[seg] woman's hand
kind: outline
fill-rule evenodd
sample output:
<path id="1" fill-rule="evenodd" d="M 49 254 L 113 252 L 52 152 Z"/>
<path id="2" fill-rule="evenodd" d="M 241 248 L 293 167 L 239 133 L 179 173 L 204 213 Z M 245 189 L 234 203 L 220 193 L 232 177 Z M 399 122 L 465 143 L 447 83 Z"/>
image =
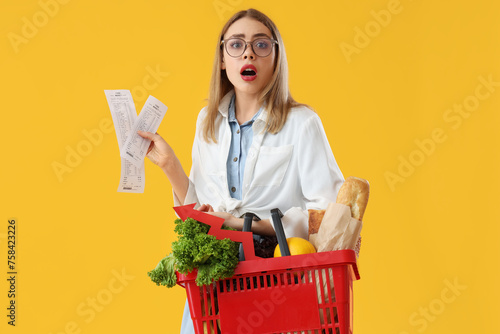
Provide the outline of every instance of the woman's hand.
<path id="1" fill-rule="evenodd" d="M 211 205 L 207 204 L 203 204 L 196 210 L 204 212 L 214 212 L 214 211 Z"/>
<path id="2" fill-rule="evenodd" d="M 172 186 L 174 193 L 177 197 L 180 203 L 184 203 L 187 193 L 189 185 L 189 180 L 173 150 L 167 142 L 158 134 L 154 134 L 150 132 L 138 131 L 138 135 L 144 138 L 152 140 L 148 149 L 147 156 L 149 160 L 160 167 L 167 176 Z"/>
<path id="3" fill-rule="evenodd" d="M 241 231 L 243 228 L 244 218 L 238 218 L 226 212 L 215 212 L 211 205 L 207 204 L 202 204 L 197 210 L 208 213 L 208 214 L 219 217 L 224 219 L 224 226 L 231 227 Z M 273 228 L 269 219 L 264 219 L 259 221 L 253 222 L 252 227 L 252 232 L 262 235 L 274 236 L 275 234 L 274 228 Z"/>
<path id="4" fill-rule="evenodd" d="M 213 212 L 208 211 L 207 213 L 224 219 L 224 226 L 234 228 L 240 231 L 243 229 L 243 222 L 244 222 L 243 218 L 238 218 L 229 213 L 225 212 Z"/>
<path id="5" fill-rule="evenodd" d="M 224 226 L 230 227 L 234 228 L 238 230 L 242 230 L 243 226 L 243 219 L 241 218 L 237 218 L 229 213 L 225 212 L 214 212 L 214 210 L 211 205 L 207 204 L 202 204 L 197 210 L 207 213 L 213 216 L 219 217 L 224 219 Z"/>
<path id="6" fill-rule="evenodd" d="M 168 143 L 161 137 L 158 133 L 154 134 L 150 132 L 138 131 L 138 135 L 146 139 L 152 140 L 147 152 L 147 158 L 162 169 L 164 169 L 170 162 L 171 164 L 172 159 L 176 159 L 175 153 Z"/>

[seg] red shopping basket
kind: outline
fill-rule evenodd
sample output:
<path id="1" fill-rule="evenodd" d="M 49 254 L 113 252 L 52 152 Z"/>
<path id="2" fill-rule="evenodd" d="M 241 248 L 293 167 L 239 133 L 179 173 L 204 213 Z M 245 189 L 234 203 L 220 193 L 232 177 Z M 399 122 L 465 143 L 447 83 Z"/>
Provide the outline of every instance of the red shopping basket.
<path id="1" fill-rule="evenodd" d="M 177 283 L 186 289 L 192 319 L 197 334 L 273 334 L 278 333 L 353 334 L 353 323 L 352 319 L 353 301 L 352 281 L 359 279 L 354 250 L 342 250 L 264 259 L 259 259 L 255 257 L 251 232 L 224 231 L 220 229 L 224 220 L 195 210 L 193 204 L 174 208 L 182 220 L 190 217 L 212 226 L 209 232 L 219 238 L 229 237 L 234 241 L 242 242 L 246 261 L 241 261 L 237 266 L 233 277 L 200 287 L 195 282 L 197 271 L 185 275 L 177 273 Z M 281 221 L 282 213 L 277 209 L 272 209 L 271 216 L 282 255 L 290 255 Z M 253 214 L 246 213 L 243 230 L 250 231 Z"/>
<path id="2" fill-rule="evenodd" d="M 207 333 L 211 334 L 224 333 L 238 334 L 295 333 L 312 333 L 353 334 L 353 296 L 352 281 L 359 279 L 355 253 L 352 249 L 247 261 L 240 262 L 235 271 L 235 275 L 229 279 L 219 281 L 209 286 L 196 286 L 196 271 L 186 275 L 178 274 L 178 284 L 186 288 L 189 305 L 196 333 L 201 334 Z"/>

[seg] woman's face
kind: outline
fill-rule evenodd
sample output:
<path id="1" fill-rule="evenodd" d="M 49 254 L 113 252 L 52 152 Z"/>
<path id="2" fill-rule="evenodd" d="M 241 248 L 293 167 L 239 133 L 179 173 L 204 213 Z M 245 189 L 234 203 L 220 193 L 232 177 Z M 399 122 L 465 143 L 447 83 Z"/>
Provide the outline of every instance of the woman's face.
<path id="1" fill-rule="evenodd" d="M 233 57 L 228 54 L 225 45 L 223 49 L 222 68 L 226 70 L 228 78 L 233 85 L 236 93 L 257 94 L 268 84 L 273 74 L 276 54 L 274 44 L 270 46 L 272 50 L 268 56 L 262 57 L 255 54 L 250 43 L 248 43 L 245 51 L 241 56 Z M 229 39 L 237 37 L 247 42 L 252 42 L 257 39 L 265 38 L 272 39 L 271 31 L 259 21 L 246 17 L 238 20 L 231 25 L 223 37 L 225 41 Z M 244 47 L 246 46 L 232 43 L 234 47 Z M 251 67 L 245 71 L 249 64 L 255 67 Z"/>

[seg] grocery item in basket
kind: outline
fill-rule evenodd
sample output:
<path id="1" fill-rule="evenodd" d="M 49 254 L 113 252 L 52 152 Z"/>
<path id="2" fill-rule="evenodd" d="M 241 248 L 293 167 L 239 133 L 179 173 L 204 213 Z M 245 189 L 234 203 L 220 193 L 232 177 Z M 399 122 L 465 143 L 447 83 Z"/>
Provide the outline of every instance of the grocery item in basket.
<path id="1" fill-rule="evenodd" d="M 166 286 L 166 287 L 170 288 L 175 286 L 177 282 L 175 262 L 175 258 L 171 252 L 170 254 L 165 257 L 161 260 L 159 262 L 155 268 L 148 273 L 148 275 L 151 279 L 154 282 L 158 285 Z"/>
<path id="2" fill-rule="evenodd" d="M 318 233 L 310 235 L 309 241 L 315 246 L 318 252 L 331 251 L 345 249 L 355 249 L 361 231 L 362 225 L 361 221 L 351 217 L 350 207 L 337 203 L 330 203 L 327 208 L 321 224 Z"/>
<path id="3" fill-rule="evenodd" d="M 336 202 L 342 204 L 349 206 L 351 210 L 351 216 L 356 219 L 362 220 L 368 202 L 369 196 L 369 184 L 367 180 L 360 178 L 349 176 L 345 181 L 341 187 L 338 194 Z"/>
<path id="4" fill-rule="evenodd" d="M 308 235 L 317 233 L 322 220 L 326 210 L 314 210 L 310 209 L 308 210 L 309 214 L 309 226 Z"/>
<path id="5" fill-rule="evenodd" d="M 188 217 L 186 220 L 177 219 L 175 222 L 176 226 L 175 231 L 179 236 L 178 240 L 172 243 L 172 253 L 160 261 L 155 269 L 147 273 L 152 281 L 159 285 L 163 285 L 167 287 L 173 287 L 176 282 L 175 270 L 181 273 L 186 274 L 197 268 L 197 274 L 196 283 L 199 285 L 208 285 L 216 281 L 230 277 L 234 274 L 234 270 L 238 262 L 238 243 L 227 238 L 220 240 L 213 235 L 207 234 L 211 226 Z M 235 230 L 228 227 L 221 227 L 225 229 Z"/>
<path id="6" fill-rule="evenodd" d="M 315 253 L 316 251 L 315 247 L 307 240 L 302 238 L 296 237 L 286 238 L 290 253 L 290 255 L 294 255 L 305 254 Z M 281 257 L 281 251 L 279 245 L 277 245 L 274 252 L 274 257 Z"/>
<path id="7" fill-rule="evenodd" d="M 274 255 L 274 251 L 276 247 L 278 244 L 277 237 L 275 236 L 264 236 L 258 235 L 257 237 L 254 233 L 254 244 L 255 254 L 257 257 L 266 258 L 272 258 Z"/>
<path id="8" fill-rule="evenodd" d="M 310 209 L 308 210 L 309 218 L 309 222 L 308 220 L 309 226 L 309 230 L 308 234 L 309 236 L 309 240 L 311 240 L 311 235 L 317 236 L 316 235 L 322 222 L 326 210 L 318 210 Z"/>
<path id="9" fill-rule="evenodd" d="M 309 240 L 316 248 L 318 252 L 345 249 L 355 249 L 359 252 L 361 223 L 366 207 L 369 195 L 369 184 L 367 180 L 351 176 L 347 178 L 339 191 L 337 198 L 337 203 L 331 203 L 326 210 L 309 210 Z M 317 231 L 317 233 L 312 232 Z"/>
<path id="10" fill-rule="evenodd" d="M 351 210 L 351 216 L 356 219 L 362 220 L 369 198 L 369 184 L 367 180 L 360 178 L 350 176 L 344 182 L 339 191 L 336 202 L 342 204 L 349 206 Z M 318 210 L 308 209 L 309 217 L 309 235 L 317 233 L 325 214 L 326 210 Z"/>

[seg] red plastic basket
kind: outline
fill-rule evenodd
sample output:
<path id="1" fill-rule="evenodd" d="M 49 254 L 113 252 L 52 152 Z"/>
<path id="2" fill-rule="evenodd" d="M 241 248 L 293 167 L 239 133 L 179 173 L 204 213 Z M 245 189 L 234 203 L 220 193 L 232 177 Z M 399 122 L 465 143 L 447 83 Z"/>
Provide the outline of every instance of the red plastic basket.
<path id="1" fill-rule="evenodd" d="M 312 333 L 353 334 L 353 289 L 352 282 L 360 278 L 357 267 L 355 253 L 352 249 L 335 251 L 275 258 L 243 261 L 239 263 L 232 278 L 220 281 L 209 286 L 198 287 L 195 282 L 196 271 L 186 275 L 178 274 L 178 284 L 186 288 L 188 300 L 196 334 L 211 334 L 224 333 L 236 334 L 299 333 Z"/>

